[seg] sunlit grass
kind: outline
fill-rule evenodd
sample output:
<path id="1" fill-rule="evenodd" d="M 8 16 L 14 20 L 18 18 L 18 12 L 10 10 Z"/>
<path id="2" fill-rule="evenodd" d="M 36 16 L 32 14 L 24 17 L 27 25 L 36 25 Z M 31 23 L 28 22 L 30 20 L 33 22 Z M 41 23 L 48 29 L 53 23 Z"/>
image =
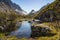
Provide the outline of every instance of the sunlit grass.
<path id="1" fill-rule="evenodd" d="M 0 39 L 5 40 L 31 40 L 29 39 L 33 40 L 34 40 L 32 37 L 32 39 L 30 38 L 28 39 L 24 38 L 18 38 L 14 36 L 8 37 L 7 37 L 2 34 L 0 34 Z M 59 36 L 57 35 L 50 37 L 39 37 L 35 38 L 35 40 L 57 40 L 59 39 Z"/>

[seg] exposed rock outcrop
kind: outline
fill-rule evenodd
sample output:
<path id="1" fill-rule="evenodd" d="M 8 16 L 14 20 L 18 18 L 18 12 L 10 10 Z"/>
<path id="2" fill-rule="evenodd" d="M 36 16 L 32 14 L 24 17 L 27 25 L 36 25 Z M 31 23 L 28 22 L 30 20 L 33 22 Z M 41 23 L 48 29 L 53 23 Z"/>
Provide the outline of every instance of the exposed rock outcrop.
<path id="1" fill-rule="evenodd" d="M 55 30 L 54 26 L 52 26 L 48 23 L 46 26 L 46 24 L 41 24 L 32 26 L 31 29 L 32 27 L 32 32 L 31 37 L 34 37 L 32 38 L 36 37 L 47 36 L 54 36 L 56 34 L 56 30 Z M 48 26 L 48 24 L 49 24 L 51 26 Z"/>

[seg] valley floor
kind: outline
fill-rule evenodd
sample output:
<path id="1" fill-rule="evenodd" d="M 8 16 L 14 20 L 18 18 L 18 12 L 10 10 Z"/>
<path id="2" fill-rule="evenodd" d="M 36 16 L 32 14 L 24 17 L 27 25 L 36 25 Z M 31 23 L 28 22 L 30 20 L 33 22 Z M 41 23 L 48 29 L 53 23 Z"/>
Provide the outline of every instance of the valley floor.
<path id="1" fill-rule="evenodd" d="M 4 34 L 0 33 L 0 40 L 60 40 L 59 37 L 60 39 L 60 31 L 56 31 L 54 27 L 52 33 L 56 33 L 56 35 L 49 37 L 51 36 L 47 37 L 49 36 L 43 36 L 32 38 L 27 38 L 29 39 L 25 38 L 18 38 L 14 36 L 5 36 Z M 51 26 L 51 24 L 49 22 L 47 23 L 35 24 L 33 24 L 33 26 L 37 27 L 35 26 L 40 27 L 47 27 L 45 26 L 49 27 L 49 24 L 51 28 L 52 27 L 55 25 Z M 53 23 L 54 23 L 54 22 L 53 21 Z M 59 21 L 59 23 L 60 23 L 60 22 Z M 59 28 L 59 30 L 60 30 L 60 29 Z"/>

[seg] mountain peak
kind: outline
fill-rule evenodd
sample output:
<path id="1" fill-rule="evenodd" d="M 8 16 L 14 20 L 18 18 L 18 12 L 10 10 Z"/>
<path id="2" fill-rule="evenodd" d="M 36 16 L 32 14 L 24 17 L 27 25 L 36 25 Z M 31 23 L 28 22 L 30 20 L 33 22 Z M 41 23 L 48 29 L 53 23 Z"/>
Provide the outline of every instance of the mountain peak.
<path id="1" fill-rule="evenodd" d="M 35 13 L 35 10 L 31 10 L 30 14 L 31 13 Z"/>

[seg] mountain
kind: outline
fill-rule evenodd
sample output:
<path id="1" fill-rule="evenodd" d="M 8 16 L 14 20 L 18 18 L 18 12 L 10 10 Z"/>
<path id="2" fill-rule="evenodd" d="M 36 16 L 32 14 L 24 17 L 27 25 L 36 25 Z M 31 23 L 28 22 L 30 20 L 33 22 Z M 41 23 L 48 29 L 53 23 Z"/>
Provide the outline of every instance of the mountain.
<path id="1" fill-rule="evenodd" d="M 6 8 L 10 9 L 9 8 L 19 13 L 19 14 L 24 14 L 26 12 L 18 5 L 16 3 L 13 3 L 11 0 L 0 0 L 0 4 L 1 6 L 4 6 L 4 8 L 3 9 L 6 9 Z M 6 5 L 4 6 L 4 5 Z M 6 6 L 6 8 L 5 7 Z M 10 7 L 8 8 L 8 7 Z M 1 4 L 2 4 L 2 5 Z M 17 11 L 16 10 L 17 10 Z M 20 11 L 20 12 L 19 12 Z"/>
<path id="2" fill-rule="evenodd" d="M 32 15 L 37 12 L 35 10 L 31 10 L 31 12 L 27 15 Z"/>
<path id="3" fill-rule="evenodd" d="M 29 14 L 29 15 L 32 14 L 30 15 L 34 17 L 33 18 L 37 17 L 40 12 L 41 11 L 45 9 L 49 4 L 48 2 L 46 6 L 45 4 L 40 10 L 36 11 L 32 10 Z M 33 12 L 35 13 L 30 13 L 32 12 Z"/>
<path id="4" fill-rule="evenodd" d="M 60 20 L 60 1 L 58 0 L 55 1 L 48 5 L 43 8 L 36 13 L 35 19 L 38 19 L 44 22 L 47 21 L 51 21 Z"/>
<path id="5" fill-rule="evenodd" d="M 30 14 L 31 13 L 35 13 L 35 10 L 31 10 Z"/>
<path id="6" fill-rule="evenodd" d="M 20 6 L 14 3 L 10 0 L 0 0 L 0 2 L 2 2 L 11 8 L 15 10 L 16 9 L 20 10 L 21 11 L 22 11 L 21 7 L 18 7 Z"/>
<path id="7" fill-rule="evenodd" d="M 10 0 L 0 0 L 0 31 L 1 33 L 3 29 L 4 33 L 5 31 L 8 32 L 9 32 L 16 29 L 18 27 L 16 25 L 18 18 L 20 19 L 24 17 L 24 16 L 21 15 L 26 15 L 22 12 L 26 12 L 20 8 L 22 7 L 20 7 L 16 4 L 14 3 Z M 21 12 L 16 11 L 16 9 L 20 11 Z"/>

